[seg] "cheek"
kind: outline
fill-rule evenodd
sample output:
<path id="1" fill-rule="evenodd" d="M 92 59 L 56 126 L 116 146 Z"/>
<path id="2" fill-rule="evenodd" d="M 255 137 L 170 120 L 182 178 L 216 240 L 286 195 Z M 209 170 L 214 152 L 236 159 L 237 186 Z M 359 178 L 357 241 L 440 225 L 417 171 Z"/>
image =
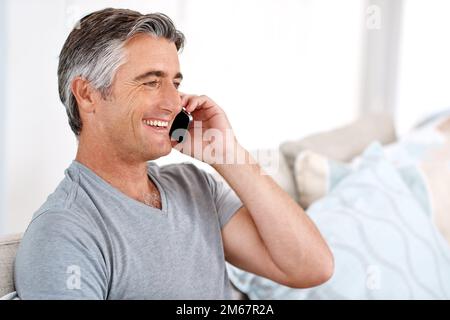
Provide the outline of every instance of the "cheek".
<path id="1" fill-rule="evenodd" d="M 109 124 L 106 124 L 110 130 L 118 131 L 122 134 L 128 134 L 127 131 L 135 135 L 136 135 L 136 129 L 140 126 L 142 117 L 146 108 L 145 104 L 146 98 L 145 90 L 138 86 L 119 91 L 116 89 L 113 100 L 108 102 L 109 104 L 105 106 L 107 108 L 105 118 Z"/>
<path id="2" fill-rule="evenodd" d="M 141 117 L 141 114 L 143 114 L 145 107 L 145 100 L 146 102 L 145 92 L 138 87 L 128 93 L 122 100 L 121 104 L 123 113 L 124 113 L 124 117 L 133 121 L 137 119 L 138 121 Z"/>
<path id="3" fill-rule="evenodd" d="M 124 111 L 126 110 L 122 106 L 116 102 L 107 102 L 103 105 L 96 111 L 97 125 L 102 132 L 106 135 L 116 137 L 113 139 L 117 139 L 119 135 L 124 135 L 126 130 L 129 126 L 129 122 L 127 119 L 127 115 Z"/>

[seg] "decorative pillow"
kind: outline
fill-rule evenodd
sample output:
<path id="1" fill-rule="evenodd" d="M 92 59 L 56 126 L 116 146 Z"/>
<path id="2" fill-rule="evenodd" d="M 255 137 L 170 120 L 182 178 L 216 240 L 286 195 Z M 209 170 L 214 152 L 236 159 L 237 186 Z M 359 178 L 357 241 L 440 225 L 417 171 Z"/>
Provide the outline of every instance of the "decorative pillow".
<path id="1" fill-rule="evenodd" d="M 395 167 L 384 158 L 382 147 L 378 142 L 369 146 L 355 166 L 354 170 L 340 180 L 334 188 L 324 197 L 314 203 L 307 212 L 329 244 L 335 259 L 335 271 L 333 277 L 323 285 L 307 289 L 293 289 L 244 271 L 228 264 L 230 279 L 236 287 L 248 295 L 250 299 L 450 299 L 450 248 L 431 221 L 430 217 L 419 204 Z M 299 265 L 299 273 L 303 269 Z"/>
<path id="2" fill-rule="evenodd" d="M 450 205 L 450 199 L 447 195 L 450 181 L 450 117 L 444 116 L 427 122 L 427 124 L 416 128 L 392 144 L 382 147 L 388 161 L 396 167 L 402 178 L 426 213 L 430 215 L 438 229 L 450 245 L 450 217 L 448 209 Z M 294 166 L 294 176 L 297 186 L 299 202 L 304 208 L 308 208 L 311 203 L 327 194 L 339 180 L 352 170 L 352 164 L 334 161 L 319 154 L 307 150 L 302 152 L 297 156 Z M 354 162 L 359 161 L 356 156 Z"/>
<path id="3" fill-rule="evenodd" d="M 306 149 L 297 156 L 294 165 L 294 177 L 297 187 L 299 203 L 303 208 L 307 209 L 312 203 L 326 195 L 330 191 L 333 186 L 345 176 L 351 172 L 351 165 L 331 160 L 322 155 Z"/>
<path id="4" fill-rule="evenodd" d="M 441 134 L 445 141 L 440 147 L 434 149 L 427 153 L 425 158 L 420 164 L 420 168 L 424 174 L 428 189 L 431 195 L 431 203 L 433 211 L 433 220 L 450 245 L 450 199 L 449 195 L 450 177 L 450 116 L 443 125 L 449 126 L 446 128 L 444 127 L 440 128 Z"/>
<path id="5" fill-rule="evenodd" d="M 294 178 L 297 185 L 299 203 L 301 204 L 303 208 L 307 208 L 315 201 L 323 197 L 334 188 L 338 182 L 353 171 L 359 160 L 358 156 L 352 163 L 344 163 L 332 160 L 311 151 L 307 150 L 299 154 L 296 159 L 294 166 Z M 427 214 L 432 216 L 432 209 L 430 192 L 427 187 L 427 182 L 424 176 L 422 168 L 419 164 L 411 163 L 397 167 L 398 172 L 417 200 Z"/>

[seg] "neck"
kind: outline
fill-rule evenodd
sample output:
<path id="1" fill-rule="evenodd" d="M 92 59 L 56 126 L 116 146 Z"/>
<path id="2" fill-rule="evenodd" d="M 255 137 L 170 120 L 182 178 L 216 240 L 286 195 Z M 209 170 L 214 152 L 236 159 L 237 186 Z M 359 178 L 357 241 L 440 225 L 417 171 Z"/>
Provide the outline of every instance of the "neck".
<path id="1" fill-rule="evenodd" d="M 75 160 L 86 166 L 111 185 L 123 193 L 132 198 L 139 201 L 143 201 L 143 196 L 154 193 L 157 189 L 149 179 L 147 173 L 147 161 L 133 160 L 128 154 L 128 158 L 120 154 L 112 148 L 107 148 L 104 143 L 91 143 L 93 140 L 88 143 L 80 136 L 76 158 Z"/>

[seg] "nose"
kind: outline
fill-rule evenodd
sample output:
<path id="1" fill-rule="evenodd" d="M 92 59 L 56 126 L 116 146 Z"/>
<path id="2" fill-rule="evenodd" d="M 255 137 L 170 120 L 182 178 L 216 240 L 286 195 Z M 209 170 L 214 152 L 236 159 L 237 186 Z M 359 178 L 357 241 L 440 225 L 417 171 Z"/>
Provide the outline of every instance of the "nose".
<path id="1" fill-rule="evenodd" d="M 161 102 L 162 108 L 167 110 L 171 112 L 172 113 L 177 114 L 182 111 L 180 110 L 182 109 L 181 102 L 181 98 L 179 93 L 176 87 L 171 83 L 170 83 L 163 87 L 165 87 L 165 88 L 162 92 L 162 100 Z"/>

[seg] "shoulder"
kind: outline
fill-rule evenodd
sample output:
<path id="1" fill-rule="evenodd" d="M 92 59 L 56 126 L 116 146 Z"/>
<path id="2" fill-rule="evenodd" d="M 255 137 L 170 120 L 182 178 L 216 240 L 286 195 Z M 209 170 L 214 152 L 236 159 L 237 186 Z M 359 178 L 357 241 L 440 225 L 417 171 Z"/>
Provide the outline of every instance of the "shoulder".
<path id="1" fill-rule="evenodd" d="M 23 236 L 22 243 L 34 247 L 40 244 L 57 244 L 61 246 L 79 244 L 88 244 L 99 243 L 97 238 L 98 233 L 94 224 L 82 215 L 74 211 L 58 207 L 54 207 L 38 211 L 34 216 Z"/>
<path id="2" fill-rule="evenodd" d="M 77 198 L 79 198 L 81 193 L 82 188 L 80 183 L 81 177 L 80 171 L 74 161 L 65 171 L 65 176 L 59 183 L 53 192 L 48 196 L 46 200 L 41 206 L 33 215 L 33 221 L 40 216 L 45 213 L 51 214 L 56 213 L 54 216 L 63 215 L 66 217 L 71 215 L 75 215 Z"/>
<path id="3" fill-rule="evenodd" d="M 88 261 L 88 265 L 98 266 L 99 270 L 104 268 L 104 257 L 108 252 L 106 243 L 101 234 L 96 227 L 87 221 L 83 220 L 79 215 L 69 210 L 54 209 L 50 209 L 39 213 L 33 218 L 24 234 L 18 249 L 16 257 L 16 271 L 29 271 L 29 267 L 43 268 L 50 269 L 54 267 L 58 268 L 70 265 L 70 261 L 75 261 L 79 266 Z"/>
<path id="4" fill-rule="evenodd" d="M 49 232 L 51 228 L 63 230 L 79 228 L 87 229 L 93 225 L 92 218 L 87 215 L 80 209 L 80 205 L 77 205 L 81 187 L 77 182 L 71 180 L 66 177 L 58 186 L 53 193 L 49 195 L 47 199 L 33 215 L 32 219 L 26 231 L 44 229 L 45 232 Z"/>
<path id="5" fill-rule="evenodd" d="M 110 275 L 108 263 L 105 259 L 106 249 L 98 234 L 89 223 L 84 222 L 76 213 L 69 210 L 52 208 L 38 213 L 30 223 L 22 239 L 16 255 L 14 267 L 14 279 L 17 291 L 22 299 L 30 299 L 81 298 L 85 297 L 96 298 L 102 298 L 106 296 L 105 292 Z M 83 273 L 83 280 L 86 284 L 82 290 L 72 290 L 67 286 L 68 280 L 75 271 Z"/>

